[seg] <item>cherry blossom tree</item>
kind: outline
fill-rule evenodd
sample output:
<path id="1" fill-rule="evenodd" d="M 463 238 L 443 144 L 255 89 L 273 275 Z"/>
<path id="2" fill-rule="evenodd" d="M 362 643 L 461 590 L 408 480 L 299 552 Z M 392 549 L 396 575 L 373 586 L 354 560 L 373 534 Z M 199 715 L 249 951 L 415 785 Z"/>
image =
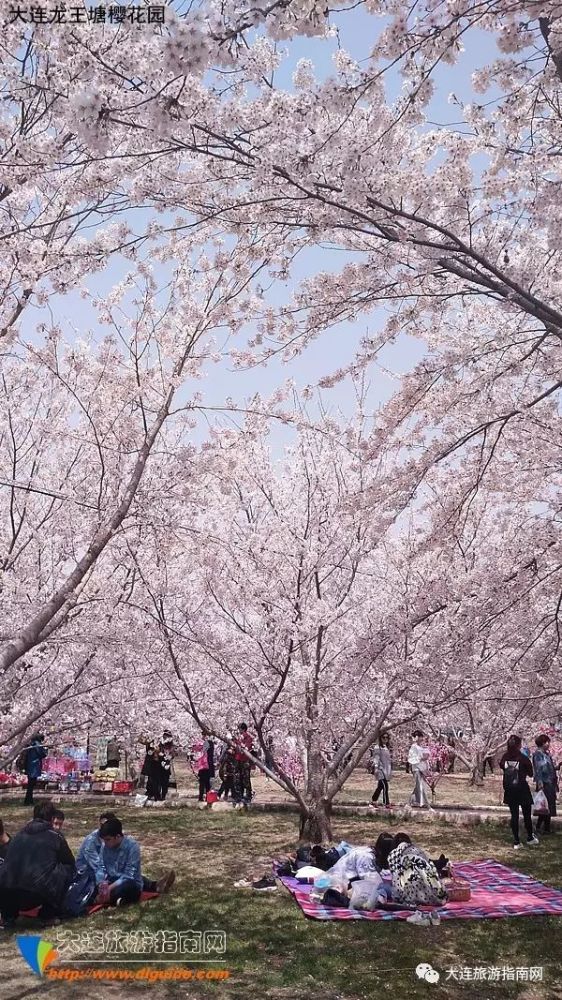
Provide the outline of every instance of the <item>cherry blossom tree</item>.
<path id="1" fill-rule="evenodd" d="M 466 691 L 461 669 L 432 654 L 442 635 L 433 625 L 443 610 L 445 562 L 402 549 L 390 532 L 395 519 L 391 493 L 387 501 L 382 467 L 364 461 L 364 434 L 359 424 L 339 431 L 325 425 L 323 434 L 301 430 L 297 443 L 278 464 L 273 461 L 254 417 L 245 432 L 223 431 L 205 453 L 206 470 L 199 468 L 189 516 L 175 508 L 162 511 L 162 521 L 148 547 L 136 549 L 139 585 L 135 600 L 153 623 L 169 665 L 165 682 L 180 711 L 221 738 L 241 719 L 248 719 L 264 754 L 271 735 L 275 749 L 273 771 L 259 758 L 254 762 L 297 800 L 301 816 L 301 835 L 329 839 L 332 802 L 382 728 L 388 729 L 455 704 Z M 281 765 L 286 738 L 294 739 L 302 755 L 303 779 L 299 784 Z M 178 528 L 187 520 L 195 532 L 190 539 Z M 380 495 L 375 514 L 370 499 L 375 490 Z M 334 740 L 340 747 L 330 754 Z"/>
<path id="2" fill-rule="evenodd" d="M 91 685 L 101 657 L 114 661 L 110 638 L 102 627 L 119 615 L 132 586 L 124 537 L 141 533 L 147 511 L 159 500 L 162 467 L 177 452 L 193 427 L 189 396 L 173 407 L 185 379 L 195 378 L 214 353 L 213 336 L 225 324 L 237 325 L 240 309 L 246 318 L 252 314 L 251 266 L 239 267 L 246 253 L 241 243 L 217 262 L 201 257 L 198 271 L 186 264 L 177 268 L 162 295 L 148 265 L 140 264 L 106 300 L 92 303 L 99 322 L 110 328 L 101 343 L 91 334 L 69 344 L 56 321 L 43 327 L 40 344 L 29 341 L 14 346 L 5 358 L 1 399 L 0 460 L 2 464 L 2 613 L 0 661 L 6 727 L 1 739 L 2 746 L 10 746 L 55 707 L 72 697 L 80 701 Z M 117 686 L 110 669 L 105 683 Z"/>

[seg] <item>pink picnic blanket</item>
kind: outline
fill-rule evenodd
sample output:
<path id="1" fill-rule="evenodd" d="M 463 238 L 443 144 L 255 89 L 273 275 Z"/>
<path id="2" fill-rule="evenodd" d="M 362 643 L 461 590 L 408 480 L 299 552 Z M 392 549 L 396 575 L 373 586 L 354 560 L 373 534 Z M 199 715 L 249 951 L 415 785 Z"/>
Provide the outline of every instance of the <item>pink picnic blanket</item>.
<path id="1" fill-rule="evenodd" d="M 450 902 L 441 907 L 420 907 L 420 909 L 436 912 L 443 919 L 481 919 L 548 914 L 562 917 L 562 891 L 550 887 L 493 860 L 483 860 L 473 862 L 455 863 L 454 876 L 469 881 L 471 888 L 471 899 L 467 902 Z M 284 876 L 280 879 L 293 896 L 305 915 L 310 918 L 320 920 L 404 920 L 412 914 L 411 909 L 388 912 L 383 910 L 363 911 L 328 906 L 310 899 L 311 885 L 303 885 L 294 878 Z"/>

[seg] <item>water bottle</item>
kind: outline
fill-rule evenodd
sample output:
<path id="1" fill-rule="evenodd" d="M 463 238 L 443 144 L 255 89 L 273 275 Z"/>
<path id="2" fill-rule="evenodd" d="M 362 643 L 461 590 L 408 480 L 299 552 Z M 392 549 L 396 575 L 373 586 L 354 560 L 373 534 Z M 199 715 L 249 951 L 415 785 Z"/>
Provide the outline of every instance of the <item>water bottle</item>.
<path id="1" fill-rule="evenodd" d="M 321 902 L 325 893 L 330 887 L 332 882 L 331 878 L 326 874 L 324 874 L 315 878 L 310 895 L 310 899 L 317 902 Z"/>

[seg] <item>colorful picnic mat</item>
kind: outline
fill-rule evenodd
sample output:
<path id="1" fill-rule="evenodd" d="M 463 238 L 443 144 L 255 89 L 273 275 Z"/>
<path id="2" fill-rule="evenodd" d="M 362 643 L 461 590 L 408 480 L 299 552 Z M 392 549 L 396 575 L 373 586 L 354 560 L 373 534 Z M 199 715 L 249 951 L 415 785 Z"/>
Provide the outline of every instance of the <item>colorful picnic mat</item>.
<path id="1" fill-rule="evenodd" d="M 481 919 L 548 914 L 562 916 L 562 891 L 547 886 L 526 875 L 511 869 L 493 860 L 454 863 L 454 876 L 467 880 L 471 887 L 471 899 L 467 902 L 450 902 L 441 907 L 420 907 L 421 910 L 430 910 L 439 914 L 442 919 Z M 368 912 L 328 906 L 310 899 L 311 885 L 303 885 L 294 878 L 283 876 L 281 880 L 307 917 L 319 920 L 404 920 L 412 914 L 411 910 L 388 912 L 377 910 Z"/>

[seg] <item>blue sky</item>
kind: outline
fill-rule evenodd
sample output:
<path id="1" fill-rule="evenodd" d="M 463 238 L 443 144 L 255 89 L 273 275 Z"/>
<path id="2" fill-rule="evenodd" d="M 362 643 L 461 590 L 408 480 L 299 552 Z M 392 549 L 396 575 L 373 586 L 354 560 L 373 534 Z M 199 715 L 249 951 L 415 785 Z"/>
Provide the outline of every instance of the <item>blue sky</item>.
<path id="1" fill-rule="evenodd" d="M 241 403 L 257 391 L 265 395 L 273 391 L 283 379 L 293 378 L 299 388 L 314 383 L 334 369 L 345 366 L 352 358 L 362 336 L 377 330 L 384 314 L 376 310 L 352 324 L 342 323 L 323 334 L 299 357 L 287 365 L 275 360 L 267 366 L 245 371 L 234 370 L 227 362 L 210 367 L 205 379 L 197 383 L 196 389 L 203 392 L 206 403 L 220 406 L 227 395 Z M 317 76 L 324 77 L 332 72 L 332 56 L 339 44 L 358 60 L 367 58 L 383 22 L 360 9 L 335 16 L 339 31 L 339 39 L 300 39 L 280 45 L 289 50 L 289 57 L 277 74 L 277 84 L 291 90 L 291 78 L 298 59 L 307 58 L 313 62 Z M 435 74 L 436 92 L 430 108 L 432 122 L 451 123 L 457 120 L 458 110 L 448 102 L 448 95 L 453 91 L 462 102 L 471 100 L 471 73 L 496 55 L 493 37 L 486 32 L 474 31 L 466 36 L 466 50 L 455 67 L 439 67 Z M 299 279 L 344 264 L 346 253 L 319 249 L 305 252 L 297 262 L 290 282 L 276 293 L 277 301 L 288 300 Z M 380 354 L 380 365 L 398 375 L 412 368 L 424 353 L 424 345 L 404 335 Z M 65 297 L 53 296 L 50 302 L 51 310 L 69 332 L 73 327 L 80 333 L 88 319 L 88 310 L 77 291 Z M 355 407 L 355 393 L 350 382 L 346 381 L 322 393 L 323 405 L 331 412 L 351 416 Z M 396 389 L 396 380 L 386 374 L 376 365 L 368 373 L 370 411 L 376 411 Z M 87 286 L 97 294 L 106 292 L 130 267 L 129 262 L 116 257 L 104 274 L 86 279 Z M 290 431 L 274 424 L 270 440 L 277 451 L 290 436 Z M 25 316 L 23 333 L 32 336 L 35 323 L 39 321 L 39 310 L 29 310 Z M 387 91 L 389 99 L 397 97 L 401 84 L 399 76 L 395 73 L 387 77 Z M 195 437 L 200 440 L 205 436 L 205 423 Z"/>

